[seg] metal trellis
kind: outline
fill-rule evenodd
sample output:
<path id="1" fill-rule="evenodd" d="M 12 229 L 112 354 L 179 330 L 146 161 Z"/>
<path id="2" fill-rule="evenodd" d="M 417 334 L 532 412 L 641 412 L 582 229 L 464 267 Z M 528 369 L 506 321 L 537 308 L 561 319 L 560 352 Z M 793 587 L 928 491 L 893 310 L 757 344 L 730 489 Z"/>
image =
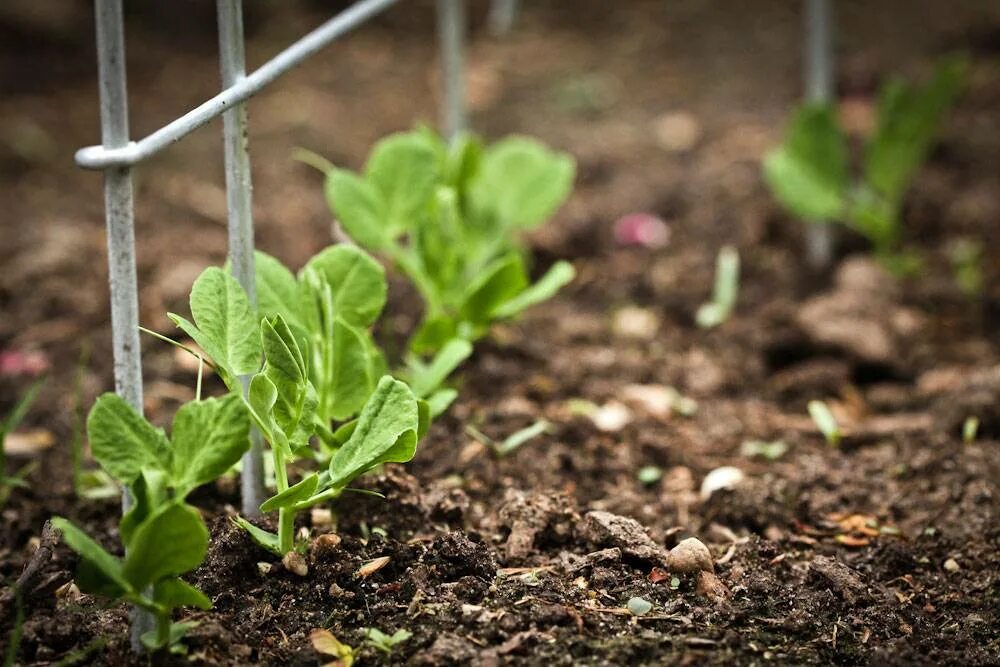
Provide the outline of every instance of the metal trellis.
<path id="1" fill-rule="evenodd" d="M 100 95 L 101 145 L 82 148 L 74 156 L 79 167 L 104 171 L 115 383 L 116 392 L 141 413 L 143 394 L 135 247 L 132 168 L 218 116 L 223 115 L 230 265 L 236 278 L 254 301 L 254 243 L 250 157 L 248 152 L 246 100 L 333 41 L 370 20 L 399 0 L 360 0 L 297 41 L 248 75 L 245 70 L 242 0 L 217 0 L 222 89 L 218 94 L 136 142 L 129 139 L 123 10 L 123 0 L 95 0 L 96 32 Z M 442 68 L 444 133 L 450 137 L 465 128 L 463 73 L 465 20 L 464 0 L 437 0 Z M 261 444 L 258 436 L 243 468 L 243 512 L 254 515 L 263 499 Z M 133 624 L 133 648 L 140 649 L 138 638 L 148 620 L 138 613 Z M 123 496 L 123 509 L 129 509 L 128 493 Z"/>

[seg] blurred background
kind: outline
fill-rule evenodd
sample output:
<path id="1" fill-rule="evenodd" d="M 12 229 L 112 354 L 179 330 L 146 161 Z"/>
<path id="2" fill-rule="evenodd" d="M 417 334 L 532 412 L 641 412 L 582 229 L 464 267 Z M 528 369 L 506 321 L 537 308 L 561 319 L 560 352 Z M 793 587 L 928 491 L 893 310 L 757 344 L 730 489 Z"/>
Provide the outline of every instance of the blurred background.
<path id="1" fill-rule="evenodd" d="M 466 88 L 472 128 L 492 138 L 514 132 L 531 134 L 576 156 L 580 166 L 576 192 L 557 220 L 534 239 L 543 260 L 560 255 L 580 260 L 583 284 L 599 282 L 607 303 L 660 292 L 667 311 L 674 293 L 708 288 L 719 243 L 770 244 L 757 266 L 777 272 L 800 263 L 801 225 L 780 211 L 762 184 L 759 159 L 780 139 L 786 116 L 802 94 L 802 6 L 797 1 L 525 0 L 512 33 L 498 38 L 486 30 L 487 1 L 472 1 Z M 86 342 L 91 352 L 88 395 L 112 386 L 101 175 L 74 167 L 74 150 L 100 141 L 92 3 L 85 0 L 3 0 L 0 9 L 0 351 L 39 354 L 27 360 L 52 367 L 59 384 L 69 383 Z M 292 72 L 249 102 L 257 245 L 295 267 L 330 241 L 331 218 L 322 194 L 320 174 L 291 158 L 299 146 L 316 151 L 338 164 L 358 168 L 375 139 L 418 122 L 437 124 L 440 74 L 432 1 L 403 1 Z M 1000 4 L 986 0 L 846 1 L 837 2 L 837 88 L 844 124 L 860 137 L 871 128 L 876 87 L 887 74 L 925 76 L 940 55 L 962 49 L 974 58 L 968 94 L 946 125 L 942 145 L 922 173 L 908 209 L 907 236 L 930 246 L 961 234 L 973 234 L 988 249 L 989 271 L 995 266 L 1000 141 Z M 223 261 L 226 249 L 221 123 L 218 119 L 136 169 L 136 213 L 141 319 L 150 328 L 168 331 L 167 310 L 181 308 L 193 280 L 205 265 Z M 132 137 L 144 136 L 217 92 L 219 83 L 214 3 L 201 0 L 127 2 L 127 51 Z M 246 1 L 247 69 L 252 69 L 350 3 L 318 0 Z M 612 222 L 637 210 L 652 213 L 668 222 L 672 243 L 652 259 L 631 263 L 616 275 L 587 273 L 587 260 L 613 253 Z M 146 366 L 150 401 L 170 389 L 155 385 L 173 359 L 159 349 Z M 14 400 L 10 381 L 0 378 L 3 404 Z"/>

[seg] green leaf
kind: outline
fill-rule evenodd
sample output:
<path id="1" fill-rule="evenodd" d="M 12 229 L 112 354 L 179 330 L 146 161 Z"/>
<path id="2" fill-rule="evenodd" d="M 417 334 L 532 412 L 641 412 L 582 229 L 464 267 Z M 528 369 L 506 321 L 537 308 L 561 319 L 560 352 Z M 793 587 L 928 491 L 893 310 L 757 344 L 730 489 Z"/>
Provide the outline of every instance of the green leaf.
<path id="1" fill-rule="evenodd" d="M 836 120 L 834 109 L 830 105 L 811 103 L 801 107 L 793 116 L 783 144 L 766 156 L 764 162 L 764 176 L 775 197 L 794 214 L 807 220 L 839 219 L 843 216 L 848 185 L 848 161 L 846 140 Z"/>
<path id="2" fill-rule="evenodd" d="M 123 566 L 120 560 L 109 553 L 95 541 L 65 518 L 54 516 L 51 520 L 53 526 L 61 532 L 65 543 L 82 557 L 77 579 L 78 586 L 85 592 L 103 595 L 114 598 L 118 598 L 134 590 L 123 573 Z"/>
<path id="3" fill-rule="evenodd" d="M 153 596 L 155 602 L 167 609 L 173 609 L 185 606 L 194 607 L 204 610 L 212 609 L 211 600 L 201 591 L 193 586 L 177 578 L 173 578 L 157 582 L 154 587 Z"/>
<path id="4" fill-rule="evenodd" d="M 260 507 L 261 512 L 270 512 L 274 510 L 291 506 L 300 501 L 311 497 L 315 491 L 319 482 L 319 477 L 317 473 L 312 473 L 293 486 L 265 501 Z"/>
<path id="5" fill-rule="evenodd" d="M 206 557 L 208 542 L 208 532 L 198 512 L 192 507 L 179 503 L 171 503 L 153 514 L 136 529 L 126 557 L 123 572 L 125 578 L 135 590 L 140 590 L 165 578 L 179 575 L 197 568 Z"/>
<path id="6" fill-rule="evenodd" d="M 291 327 L 305 328 L 301 313 L 302 306 L 299 285 L 294 274 L 277 259 L 258 250 L 255 254 L 256 294 L 259 318 L 272 318 L 276 315 L 281 315 Z"/>
<path id="7" fill-rule="evenodd" d="M 551 298 L 565 285 L 572 281 L 575 276 L 575 271 L 572 265 L 565 261 L 559 261 L 551 267 L 542 278 L 513 298 L 500 306 L 493 313 L 494 317 L 501 318 L 507 318 L 518 314 L 528 308 Z"/>
<path id="8" fill-rule="evenodd" d="M 375 388 L 375 380 L 371 351 L 372 345 L 365 332 L 350 325 L 338 317 L 334 323 L 331 351 L 331 373 L 323 379 L 327 385 L 329 401 L 325 413 L 330 419 L 341 421 L 357 413 Z"/>
<path id="9" fill-rule="evenodd" d="M 479 173 L 470 186 L 474 209 L 487 212 L 495 217 L 505 229 L 513 227 L 530 229 L 538 226 L 550 218 L 569 196 L 575 175 L 575 161 L 568 154 L 551 151 L 542 144 L 530 138 L 514 136 L 500 141 L 488 148 L 482 158 Z"/>
<path id="10" fill-rule="evenodd" d="M 155 428 L 120 397 L 111 393 L 104 393 L 95 403 L 87 418 L 87 430 L 93 455 L 107 472 L 117 480 L 127 485 L 133 483 L 144 467 L 152 467 L 167 471 L 171 470 L 172 462 L 171 447 L 162 429 Z"/>
<path id="11" fill-rule="evenodd" d="M 458 396 L 458 391 L 451 388 L 444 388 L 436 391 L 426 399 L 430 413 L 431 418 L 436 418 L 445 412 L 455 400 Z"/>
<path id="12" fill-rule="evenodd" d="M 346 245 L 333 245 L 311 258 L 303 270 L 303 277 L 310 270 L 332 289 L 333 314 L 353 326 L 367 327 L 377 319 L 385 304 L 387 287 L 384 268 L 375 260 L 358 247 Z"/>
<path id="13" fill-rule="evenodd" d="M 181 498 L 196 487 L 217 479 L 239 461 L 241 456 L 249 449 L 249 437 L 250 421 L 246 406 L 240 396 L 231 394 L 221 399 L 212 398 L 187 403 L 178 410 L 173 421 L 172 440 L 174 450 L 173 471 L 174 484 Z"/>
<path id="14" fill-rule="evenodd" d="M 250 308 L 246 294 L 234 277 L 218 267 L 208 267 L 196 280 L 190 295 L 190 305 L 194 324 L 175 314 L 167 315 L 195 341 L 228 377 L 222 377 L 230 385 L 236 376 L 252 373 L 259 368 L 261 352 L 256 319 Z"/>
<path id="15" fill-rule="evenodd" d="M 406 384 L 385 375 L 381 380 L 359 416 L 357 424 L 349 440 L 332 455 L 329 470 L 331 478 L 330 487 L 343 488 L 354 479 L 376 465 L 387 462 L 403 462 L 411 460 L 415 451 L 419 421 L 417 401 Z"/>
<path id="16" fill-rule="evenodd" d="M 374 251 L 382 250 L 390 243 L 391 237 L 384 221 L 381 216 L 379 194 L 375 187 L 364 178 L 347 170 L 335 169 L 326 174 L 325 191 L 328 204 L 342 227 L 353 240 L 362 246 Z"/>
<path id="17" fill-rule="evenodd" d="M 282 450 L 287 455 L 291 454 L 289 443 L 274 418 L 273 411 L 278 397 L 276 385 L 263 373 L 258 373 L 251 380 L 248 393 L 247 400 L 253 418 L 257 426 L 271 445 Z"/>
<path id="18" fill-rule="evenodd" d="M 256 526 L 241 516 L 236 516 L 231 519 L 236 525 L 247 531 L 251 538 L 257 545 L 278 556 L 283 556 L 279 546 L 279 539 L 277 535 Z"/>
<path id="19" fill-rule="evenodd" d="M 122 518 L 119 524 L 119 531 L 122 542 L 127 550 L 137 528 L 158 508 L 163 506 L 168 500 L 170 483 L 166 472 L 152 468 L 145 468 L 130 488 L 133 501 L 132 507 Z"/>
<path id="20" fill-rule="evenodd" d="M 412 336 L 408 344 L 411 351 L 417 354 L 431 354 L 437 351 L 450 340 L 456 337 L 458 328 L 458 323 L 455 318 L 445 315 L 440 315 L 435 317 L 424 319 L 417 331 Z"/>
<path id="21" fill-rule="evenodd" d="M 411 228 L 418 216 L 422 214 L 432 196 L 439 177 L 440 164 L 436 153 L 427 143 L 426 139 L 415 132 L 393 134 L 378 142 L 371 153 L 365 168 L 365 176 L 379 194 L 381 217 L 392 234 Z"/>
<path id="22" fill-rule="evenodd" d="M 251 397 L 251 406 L 267 424 L 278 443 L 273 442 L 290 454 L 292 450 L 307 446 L 312 433 L 317 404 L 316 392 L 306 375 L 305 363 L 295 337 L 279 315 L 272 320 L 261 322 L 262 338 L 265 357 L 265 367 L 251 382 L 251 393 L 255 392 L 253 383 L 258 382 L 257 394 Z M 270 419 L 258 411 L 256 405 L 266 406 L 273 394 L 275 399 L 270 410 Z M 260 376 L 266 377 L 274 387 L 274 391 L 256 378 Z M 275 433 L 275 426 L 281 435 Z"/>
<path id="23" fill-rule="evenodd" d="M 516 253 L 512 253 L 496 261 L 483 271 L 477 279 L 472 282 L 466 292 L 461 308 L 462 319 L 475 324 L 484 325 L 489 324 L 496 310 L 513 299 L 527 287 L 528 281 L 521 257 Z"/>
<path id="24" fill-rule="evenodd" d="M 439 388 L 451 373 L 466 359 L 471 355 L 473 349 L 471 343 L 465 340 L 456 338 L 448 341 L 435 356 L 429 364 L 413 363 L 410 367 L 410 387 L 416 397 L 425 398 Z"/>
<path id="25" fill-rule="evenodd" d="M 968 67 L 968 60 L 961 56 L 953 56 L 940 61 L 931 80 L 925 87 L 912 87 L 899 80 L 891 81 L 882 88 L 879 99 L 876 131 L 867 147 L 865 159 L 865 178 L 868 185 L 891 202 L 899 202 L 914 173 L 926 157 L 944 115 L 953 104 L 964 84 Z"/>

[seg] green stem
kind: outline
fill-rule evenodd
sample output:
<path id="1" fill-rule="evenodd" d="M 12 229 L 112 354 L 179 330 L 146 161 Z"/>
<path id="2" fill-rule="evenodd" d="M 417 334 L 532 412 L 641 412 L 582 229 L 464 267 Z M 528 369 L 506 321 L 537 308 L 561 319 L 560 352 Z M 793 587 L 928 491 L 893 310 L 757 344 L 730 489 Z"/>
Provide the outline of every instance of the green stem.
<path id="1" fill-rule="evenodd" d="M 157 647 L 165 647 L 169 645 L 170 639 L 171 618 L 169 613 L 157 614 L 156 619 L 156 629 Z"/>
<path id="2" fill-rule="evenodd" d="M 278 527 L 279 549 L 283 555 L 290 552 L 294 545 L 294 518 L 295 512 L 290 508 L 280 508 L 279 513 L 279 523 Z M 272 445 L 277 492 L 282 493 L 288 489 L 288 479 L 284 454 Z"/>

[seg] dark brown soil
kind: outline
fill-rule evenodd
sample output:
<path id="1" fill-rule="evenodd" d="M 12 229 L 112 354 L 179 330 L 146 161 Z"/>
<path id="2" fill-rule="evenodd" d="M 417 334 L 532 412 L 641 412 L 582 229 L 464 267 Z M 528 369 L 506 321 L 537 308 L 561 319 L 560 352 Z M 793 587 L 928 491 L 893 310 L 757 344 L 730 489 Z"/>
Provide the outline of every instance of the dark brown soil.
<path id="1" fill-rule="evenodd" d="M 572 259 L 580 276 L 561 296 L 485 340 L 460 375 L 461 398 L 434 427 L 411 466 L 389 468 L 363 481 L 388 499 L 351 494 L 334 506 L 335 526 L 302 526 L 341 537 L 337 546 L 315 545 L 302 578 L 256 547 L 226 519 L 237 501 L 231 479 L 196 494 L 214 533 L 210 557 L 190 579 L 213 599 L 214 610 L 195 614 L 187 658 L 155 657 L 154 664 L 324 664 L 308 636 L 321 627 L 355 648 L 362 664 L 1000 664 L 1000 257 L 996 252 L 1000 227 L 1000 12 L 986 2 L 841 3 L 841 89 L 848 121 L 864 126 L 878 80 L 891 73 L 924 74 L 940 54 L 963 47 L 974 57 L 969 87 L 907 200 L 906 237 L 927 258 L 924 272 L 908 281 L 889 279 L 849 237 L 831 276 L 816 276 L 802 264 L 802 226 L 778 210 L 760 181 L 759 157 L 776 141 L 799 86 L 799 3 L 632 2 L 613 11 L 596 1 L 530 4 L 517 31 L 504 41 L 476 32 L 469 58 L 474 126 L 491 136 L 524 131 L 576 154 L 580 166 L 577 192 L 555 222 L 535 237 L 539 270 L 558 257 Z M 80 14 L 34 27 L 0 16 L 0 77 L 11 94 L 0 98 L 0 266 L 0 350 L 41 351 L 53 365 L 45 392 L 24 426 L 54 433 L 55 446 L 34 456 L 38 467 L 2 509 L 0 529 L 0 647 L 20 631 L 17 664 L 144 664 L 128 652 L 124 609 L 56 592 L 73 577 L 74 556 L 42 527 L 55 512 L 72 517 L 112 549 L 117 543 L 115 501 L 80 501 L 73 495 L 68 455 L 76 406 L 111 386 L 100 177 L 73 170 L 70 152 L 98 136 L 87 3 Z M 435 62 L 430 3 L 397 8 L 291 75 L 251 104 L 258 245 L 296 267 L 329 241 L 329 221 L 316 175 L 288 158 L 301 145 L 356 166 L 378 136 L 434 117 Z M 138 171 L 137 228 L 143 323 L 165 332 L 197 272 L 226 253 L 219 129 L 213 124 Z M 184 31 L 183 13 L 130 18 L 130 78 L 134 129 L 140 135 L 212 94 L 217 84 L 212 32 Z M 146 413 L 162 423 L 193 393 L 194 379 L 165 347 L 145 340 Z M 716 252 L 727 242 L 739 246 L 744 271 L 737 312 L 708 333 L 694 326 L 694 312 L 710 293 Z M 299 3 L 284 13 L 251 17 L 250 61 L 257 63 L 323 18 L 317 3 Z M 615 218 L 638 210 L 659 214 L 671 227 L 670 243 L 658 250 L 617 247 L 610 232 Z M 955 284 L 946 248 L 960 236 L 982 241 L 985 289 L 979 298 L 964 296 Z M 718 581 L 664 572 L 665 551 L 692 535 L 710 548 Z M 690 417 L 665 414 L 635 396 L 649 386 L 674 387 L 699 405 Z M 812 398 L 830 402 L 846 430 L 839 449 L 825 444 L 805 412 Z M 692 147 L 670 150 L 656 131 L 671 112 L 691 114 L 698 131 Z M 396 284 L 381 335 L 391 342 L 413 325 L 410 294 Z M 544 416 L 553 427 L 503 459 L 477 433 L 498 441 Z M 723 465 L 740 468 L 746 480 L 703 500 L 698 490 L 706 474 Z M 623 423 L 601 431 L 577 399 L 628 411 Z M 365 628 L 413 633 L 388 655 L 364 642 Z M 745 441 L 781 439 L 789 450 L 774 462 L 741 453 Z M 0 390 L 1 415 L 29 381 L 5 377 Z M 83 346 L 91 351 L 79 393 L 73 387 Z M 639 618 L 625 608 L 633 596 L 654 604 Z M 658 466 L 663 476 L 648 484 L 636 478 L 643 466 Z M 976 440 L 961 439 L 967 417 L 981 420 Z M 382 556 L 388 563 L 365 577 L 358 568 Z M 12 591 L 22 577 L 20 614 Z"/>

